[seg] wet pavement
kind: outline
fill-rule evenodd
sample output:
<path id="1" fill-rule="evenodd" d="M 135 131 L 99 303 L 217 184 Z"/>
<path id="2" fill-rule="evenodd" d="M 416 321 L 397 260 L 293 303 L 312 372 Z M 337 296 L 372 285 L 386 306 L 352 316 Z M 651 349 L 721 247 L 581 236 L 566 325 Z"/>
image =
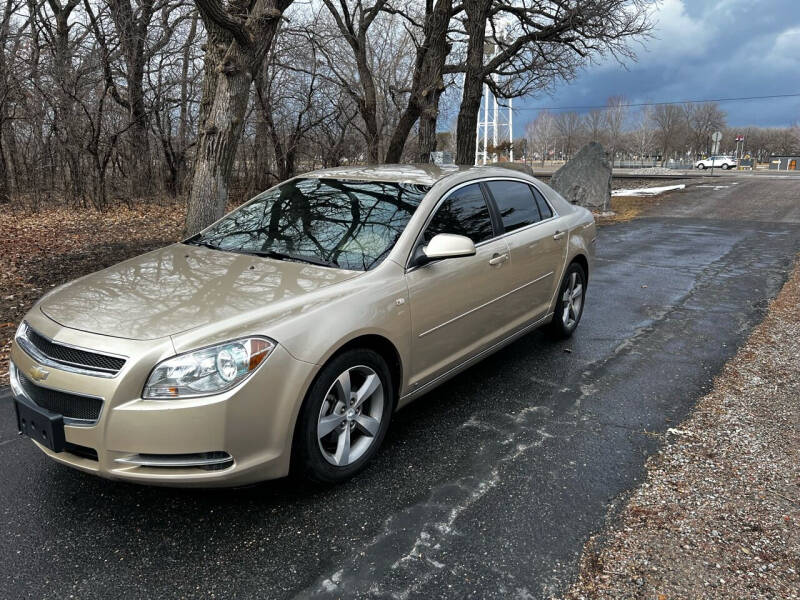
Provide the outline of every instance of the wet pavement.
<path id="1" fill-rule="evenodd" d="M 528 335 L 396 414 L 382 452 L 365 473 L 345 485 L 327 489 L 301 489 L 285 479 L 239 490 L 203 491 L 150 488 L 106 481 L 54 464 L 16 433 L 10 399 L 0 391 L 0 597 L 61 598 L 245 597 L 272 598 L 546 598 L 563 590 L 575 576 L 582 545 L 603 524 L 642 476 L 645 458 L 659 448 L 664 430 L 680 422 L 762 315 L 768 301 L 779 290 L 800 247 L 800 181 L 728 177 L 724 184 L 692 188 L 663 200 L 647 218 L 601 228 L 582 324 L 571 341 L 554 343 L 538 332 Z"/>

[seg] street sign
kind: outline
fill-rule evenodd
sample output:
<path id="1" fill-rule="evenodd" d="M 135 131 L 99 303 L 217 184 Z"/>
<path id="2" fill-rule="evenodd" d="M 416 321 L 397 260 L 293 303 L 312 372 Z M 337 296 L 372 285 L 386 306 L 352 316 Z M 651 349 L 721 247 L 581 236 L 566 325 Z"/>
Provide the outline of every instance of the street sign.
<path id="1" fill-rule="evenodd" d="M 722 138 L 722 134 L 720 131 L 716 131 L 718 132 L 713 133 L 711 138 L 713 142 L 718 143 Z"/>

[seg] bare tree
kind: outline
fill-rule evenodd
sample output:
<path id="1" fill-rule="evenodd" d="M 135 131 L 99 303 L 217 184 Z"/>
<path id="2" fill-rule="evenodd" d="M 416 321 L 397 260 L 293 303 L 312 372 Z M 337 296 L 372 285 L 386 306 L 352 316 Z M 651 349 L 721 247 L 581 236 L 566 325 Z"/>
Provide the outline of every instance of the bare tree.
<path id="1" fill-rule="evenodd" d="M 558 114 L 555 118 L 555 128 L 558 133 L 564 154 L 567 160 L 572 157 L 573 153 L 577 148 L 578 140 L 582 134 L 583 130 L 583 122 L 579 114 L 573 111 Z"/>
<path id="2" fill-rule="evenodd" d="M 346 0 L 339 0 L 338 5 L 332 0 L 322 0 L 333 18 L 340 33 L 350 48 L 354 58 L 358 76 L 357 84 L 359 89 L 349 88 L 358 107 L 364 122 L 368 161 L 379 162 L 379 150 L 380 134 L 377 114 L 378 106 L 378 91 L 372 66 L 369 59 L 370 43 L 368 32 L 386 4 L 388 0 L 375 0 L 368 5 L 362 0 L 354 0 L 351 7 Z M 350 82 L 340 75 L 340 79 L 345 86 L 351 86 Z M 335 67 L 335 62 L 329 59 L 329 66 Z"/>
<path id="3" fill-rule="evenodd" d="M 602 143 L 603 139 L 605 136 L 606 118 L 603 110 L 595 109 L 588 112 L 584 118 L 584 128 L 589 139 L 589 141 Z"/>
<path id="4" fill-rule="evenodd" d="M 531 149 L 539 154 L 541 158 L 541 164 L 543 168 L 546 158 L 551 148 L 553 147 L 556 133 L 555 119 L 549 111 L 543 110 L 538 113 L 536 119 L 528 123 L 526 128 L 527 138 Z"/>
<path id="5" fill-rule="evenodd" d="M 8 64 L 7 55 L 15 56 L 17 51 L 7 52 L 12 44 L 12 38 L 11 20 L 13 13 L 22 6 L 22 2 L 7 1 L 0 19 L 0 204 L 8 202 L 16 187 L 16 171 L 14 167 L 16 152 L 15 148 L 16 142 L 12 125 L 11 108 L 13 97 L 19 93 L 19 89 L 11 75 Z M 18 31 L 17 36 L 17 48 L 20 40 Z"/>
<path id="6" fill-rule="evenodd" d="M 714 132 L 723 130 L 726 125 L 726 113 L 722 111 L 716 101 L 698 104 L 687 104 L 684 109 L 686 119 L 689 149 L 697 155 L 703 153 L 707 155 L 711 153 L 712 142 L 711 138 Z"/>
<path id="7" fill-rule="evenodd" d="M 639 112 L 636 118 L 634 129 L 632 132 L 633 143 L 632 145 L 639 157 L 640 162 L 643 166 L 644 157 L 650 153 L 653 147 L 654 133 L 652 127 L 653 118 L 651 108 L 644 106 Z"/>
<path id="8" fill-rule="evenodd" d="M 231 2 L 225 8 L 219 0 L 196 0 L 208 37 L 205 55 L 205 75 L 193 179 L 187 209 L 186 232 L 194 233 L 221 217 L 227 203 L 232 170 L 247 108 L 250 88 L 254 78 L 271 46 L 282 15 L 292 0 L 256 0 L 252 2 Z"/>
<path id="9" fill-rule="evenodd" d="M 608 149 L 612 165 L 613 166 L 619 144 L 625 123 L 627 112 L 626 99 L 622 96 L 616 96 L 608 99 L 607 106 L 605 112 L 605 123 L 607 131 Z"/>
<path id="10" fill-rule="evenodd" d="M 450 20 L 453 14 L 453 0 L 439 0 L 434 4 L 433 0 L 426 0 L 424 21 L 421 27 L 422 33 L 420 40 L 414 39 L 416 54 L 413 77 L 407 105 L 400 117 L 389 144 L 386 156 L 386 162 L 400 162 L 403 148 L 415 122 L 419 119 L 419 144 L 418 161 L 428 162 L 432 151 L 436 151 L 436 128 L 440 99 L 445 87 L 443 76 L 445 63 L 451 47 L 447 39 L 447 34 Z M 414 20 L 406 13 L 402 13 L 410 22 Z"/>
<path id="11" fill-rule="evenodd" d="M 650 5 L 643 0 L 551 0 L 529 4 L 508 0 L 463 0 L 465 12 L 466 59 L 461 63 L 450 65 L 446 70 L 464 72 L 464 88 L 458 120 L 456 161 L 460 164 L 471 164 L 475 154 L 475 136 L 482 84 L 490 86 L 498 97 L 507 98 L 524 95 L 551 85 L 555 80 L 573 78 L 577 68 L 593 56 L 611 54 L 620 60 L 635 58 L 628 42 L 647 34 L 650 29 L 649 15 Z M 490 32 L 491 57 L 485 57 L 487 27 Z"/>
<path id="12" fill-rule="evenodd" d="M 681 143 L 681 139 L 685 134 L 684 117 L 684 113 L 680 106 L 672 104 L 660 105 L 656 105 L 651 115 L 655 130 L 654 134 L 656 143 L 660 149 L 662 158 L 662 166 L 666 165 L 671 153 L 676 150 Z"/>

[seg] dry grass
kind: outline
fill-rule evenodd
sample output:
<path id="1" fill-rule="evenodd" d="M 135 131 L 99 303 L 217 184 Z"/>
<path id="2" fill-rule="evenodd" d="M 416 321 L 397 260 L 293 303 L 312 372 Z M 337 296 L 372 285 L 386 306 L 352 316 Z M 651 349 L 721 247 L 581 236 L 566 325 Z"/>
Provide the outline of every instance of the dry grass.
<path id="1" fill-rule="evenodd" d="M 664 202 L 668 202 L 671 195 L 677 192 L 669 192 L 658 196 L 645 197 L 631 196 L 614 196 L 611 198 L 610 209 L 615 214 L 605 216 L 595 215 L 596 222 L 600 225 L 604 225 L 630 221 L 640 216 L 647 210 L 653 207 L 661 205 Z"/>

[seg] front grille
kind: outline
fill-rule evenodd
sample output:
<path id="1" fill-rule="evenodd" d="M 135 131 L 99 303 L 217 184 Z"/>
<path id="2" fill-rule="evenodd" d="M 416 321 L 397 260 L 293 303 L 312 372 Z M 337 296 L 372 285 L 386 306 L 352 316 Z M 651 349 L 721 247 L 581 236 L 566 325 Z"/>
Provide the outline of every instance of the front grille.
<path id="1" fill-rule="evenodd" d="M 99 417 L 103 403 L 102 399 L 73 394 L 42 387 L 35 384 L 18 372 L 18 379 L 21 386 L 28 398 L 41 407 L 54 413 L 59 414 L 66 418 L 88 421 L 96 421 Z"/>
<path id="2" fill-rule="evenodd" d="M 26 330 L 25 335 L 29 342 L 48 358 L 59 363 L 77 366 L 82 368 L 116 374 L 125 364 L 125 359 L 77 349 L 53 342 L 38 333 L 28 326 Z"/>

